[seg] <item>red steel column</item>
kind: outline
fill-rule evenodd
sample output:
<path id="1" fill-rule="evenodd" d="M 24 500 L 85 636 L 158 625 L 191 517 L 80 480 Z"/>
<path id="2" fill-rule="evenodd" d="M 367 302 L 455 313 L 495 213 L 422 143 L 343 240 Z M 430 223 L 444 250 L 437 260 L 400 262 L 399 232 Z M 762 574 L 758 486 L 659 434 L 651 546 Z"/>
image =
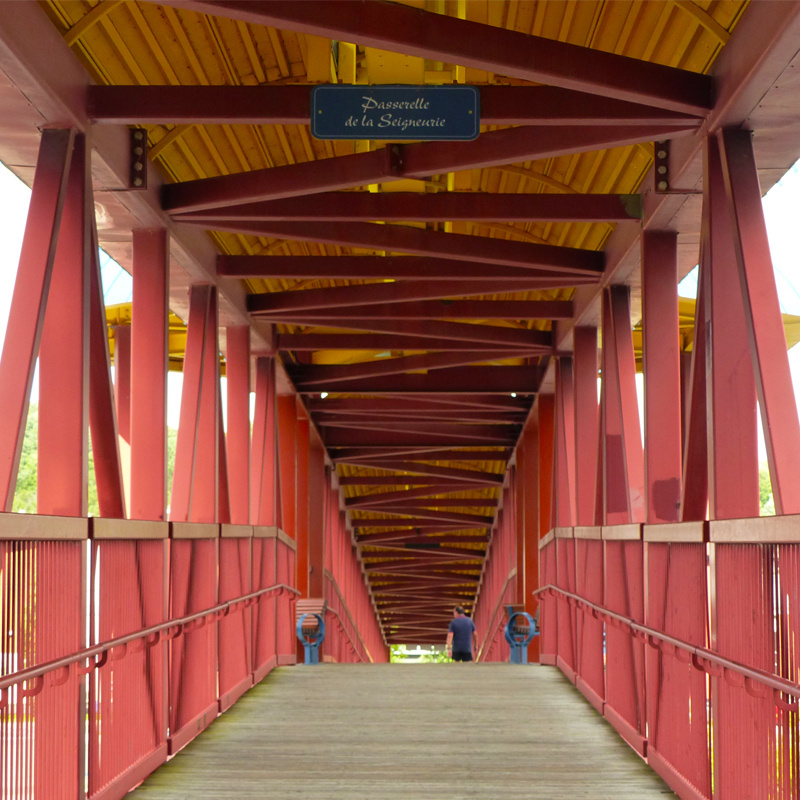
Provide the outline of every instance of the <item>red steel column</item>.
<path id="1" fill-rule="evenodd" d="M 130 517 L 134 519 L 164 520 L 166 516 L 167 469 L 166 431 L 168 343 L 168 235 L 165 229 L 143 229 L 133 231 L 133 290 L 131 336 L 131 456 Z"/>
<path id="2" fill-rule="evenodd" d="M 603 419 L 605 508 L 604 523 L 609 525 L 644 521 L 644 489 L 643 458 L 635 381 L 635 363 L 631 333 L 629 288 L 622 286 L 614 286 L 606 289 L 603 301 L 603 364 L 602 403 Z"/>
<path id="3" fill-rule="evenodd" d="M 719 134 L 723 173 L 734 234 L 734 251 L 742 289 L 747 330 L 751 351 L 777 515 L 800 513 L 800 424 L 787 355 L 787 350 L 761 200 L 761 196 L 750 131 L 726 130 Z"/>
<path id="4" fill-rule="evenodd" d="M 538 458 L 539 480 L 539 534 L 540 538 L 555 526 L 554 491 L 553 483 L 555 424 L 554 420 L 555 402 L 553 395 L 543 395 L 539 394 L 536 403 L 538 414 Z"/>
<path id="5" fill-rule="evenodd" d="M 555 461 L 555 525 L 567 527 L 575 524 L 574 460 L 575 456 L 575 413 L 573 367 L 571 358 L 561 356 L 556 363 L 556 438 Z"/>
<path id="6" fill-rule="evenodd" d="M 525 452 L 525 438 L 521 436 L 516 449 L 516 464 L 514 468 L 515 479 L 513 483 L 515 495 L 515 510 L 514 529 L 515 551 L 514 556 L 517 572 L 517 584 L 516 604 L 525 605 L 525 555 L 527 543 L 525 536 L 525 508 L 526 504 L 525 487 L 526 475 Z"/>
<path id="7" fill-rule="evenodd" d="M 325 466 L 325 456 L 323 446 L 317 435 L 312 431 L 309 455 L 309 489 L 308 556 L 309 571 L 308 584 L 308 593 L 310 597 L 323 597 L 324 541 L 326 522 L 326 503 L 330 494 L 330 478 Z"/>
<path id="8" fill-rule="evenodd" d="M 131 377 L 131 326 L 115 326 L 113 330 L 114 340 L 114 388 L 121 464 L 125 497 L 130 501 L 130 431 Z"/>
<path id="9" fill-rule="evenodd" d="M 74 139 L 73 130 L 48 129 L 43 132 L 34 178 L 28 214 L 0 364 L 0 439 L 0 510 L 12 511 L 20 456 L 36 359 L 39 351 L 46 306 L 67 185 Z"/>
<path id="10" fill-rule="evenodd" d="M 107 326 L 98 253 L 97 234 L 94 217 L 94 204 L 93 195 L 89 186 L 85 199 L 87 220 L 89 225 L 90 243 L 89 257 L 90 261 L 89 290 L 90 295 L 89 396 L 89 420 L 99 511 L 101 516 L 120 519 L 127 517 L 125 484 L 120 452 L 114 389 L 112 381 Z"/>
<path id="11" fill-rule="evenodd" d="M 218 522 L 218 417 L 219 359 L 218 354 L 216 288 L 208 285 L 191 287 L 180 419 L 176 450 L 170 518 L 175 521 Z"/>
<path id="12" fill-rule="evenodd" d="M 524 504 L 521 511 L 524 519 L 524 533 L 525 543 L 522 570 L 524 587 L 523 594 L 524 611 L 534 616 L 538 603 L 532 594 L 539 586 L 539 551 L 538 546 L 540 537 L 539 522 L 540 495 L 539 438 L 538 425 L 529 424 L 523 432 L 524 474 L 524 483 L 522 487 L 524 496 Z M 529 660 L 536 663 L 539 659 L 539 638 L 535 637 L 529 646 Z"/>
<path id="13" fill-rule="evenodd" d="M 256 359 L 255 406 L 251 458 L 250 522 L 255 525 L 272 526 L 277 524 L 277 497 L 276 444 L 275 437 L 276 427 L 274 358 L 264 356 Z"/>
<path id="14" fill-rule="evenodd" d="M 86 517 L 88 497 L 89 304 L 89 256 L 90 240 L 85 199 L 88 187 L 85 136 L 76 134 L 64 207 L 39 352 L 39 407 L 37 509 L 40 514 Z"/>
<path id="15" fill-rule="evenodd" d="M 598 379 L 598 333 L 596 327 L 577 327 L 574 332 L 575 457 L 576 511 L 576 525 L 589 526 L 596 524 L 595 513 L 596 509 L 599 429 Z"/>
<path id="16" fill-rule="evenodd" d="M 709 519 L 724 519 L 759 516 L 756 392 L 734 245 L 734 232 L 728 210 L 718 144 L 716 138 L 709 138 L 706 150 L 706 194 L 704 199 L 708 210 L 707 246 L 710 258 L 703 260 L 706 312 L 705 319 L 708 349 L 706 353 L 708 443 Z"/>
<path id="17" fill-rule="evenodd" d="M 672 232 L 645 232 L 642 236 L 642 273 L 645 454 L 646 523 L 676 522 L 680 515 L 681 475 L 681 406 L 678 303 L 677 234 Z"/>
<path id="18" fill-rule="evenodd" d="M 309 499 L 310 495 L 309 474 L 309 467 L 310 423 L 296 397 L 297 426 L 296 457 L 297 474 L 296 481 L 296 526 L 297 556 L 297 588 L 305 597 L 309 597 L 309 548 L 308 544 L 309 526 Z"/>
<path id="19" fill-rule="evenodd" d="M 226 328 L 227 429 L 226 444 L 228 481 L 230 498 L 230 515 L 232 524 L 248 524 L 250 512 L 250 334 L 248 326 Z"/>
<path id="20" fill-rule="evenodd" d="M 294 539 L 296 535 L 297 472 L 296 463 L 297 429 L 296 397 L 292 394 L 277 396 L 277 414 L 278 428 L 277 433 L 279 462 L 278 467 L 279 479 L 280 527 Z"/>

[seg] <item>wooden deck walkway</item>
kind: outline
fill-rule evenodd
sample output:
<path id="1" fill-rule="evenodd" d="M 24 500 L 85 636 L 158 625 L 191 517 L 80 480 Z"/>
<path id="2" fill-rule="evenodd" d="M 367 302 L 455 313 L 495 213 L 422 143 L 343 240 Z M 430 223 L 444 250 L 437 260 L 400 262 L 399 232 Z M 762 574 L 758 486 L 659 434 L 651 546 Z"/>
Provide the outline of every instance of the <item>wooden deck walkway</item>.
<path id="1" fill-rule="evenodd" d="M 663 800 L 676 797 L 555 668 L 504 664 L 360 665 L 324 665 L 279 668 L 128 797 L 132 800 L 282 800 L 298 798 L 305 800 L 547 800 Z"/>

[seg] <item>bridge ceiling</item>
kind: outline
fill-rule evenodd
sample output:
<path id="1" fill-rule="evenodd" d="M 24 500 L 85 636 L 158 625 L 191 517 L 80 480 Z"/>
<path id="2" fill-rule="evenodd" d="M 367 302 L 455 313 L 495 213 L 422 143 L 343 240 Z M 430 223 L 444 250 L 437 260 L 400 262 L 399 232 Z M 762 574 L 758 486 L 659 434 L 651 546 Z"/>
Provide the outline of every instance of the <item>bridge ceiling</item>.
<path id="1" fill-rule="evenodd" d="M 219 252 L 217 275 L 245 288 L 252 321 L 272 327 L 281 358 L 335 464 L 385 632 L 390 641 L 438 641 L 453 602 L 472 603 L 502 495 L 503 475 L 554 353 L 558 330 L 568 330 L 608 280 L 606 246 L 616 230 L 639 231 L 643 214 L 642 188 L 653 164 L 654 142 L 694 136 L 715 103 L 710 70 L 746 9 L 747 3 L 717 0 L 648 2 L 432 0 L 402 3 L 362 2 L 63 2 L 41 4 L 97 86 L 88 93 L 88 116 L 99 125 L 134 125 L 146 128 L 151 165 L 163 176 L 162 206 L 176 225 L 205 229 Z M 481 136 L 469 142 L 322 141 L 311 136 L 309 122 L 310 88 L 318 84 L 468 84 L 481 88 Z"/>

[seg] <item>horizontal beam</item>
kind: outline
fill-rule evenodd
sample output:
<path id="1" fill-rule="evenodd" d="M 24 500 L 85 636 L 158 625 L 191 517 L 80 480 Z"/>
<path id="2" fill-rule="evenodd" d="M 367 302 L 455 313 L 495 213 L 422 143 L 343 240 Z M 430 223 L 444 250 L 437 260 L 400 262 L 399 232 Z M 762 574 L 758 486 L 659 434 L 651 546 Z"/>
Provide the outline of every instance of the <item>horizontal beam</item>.
<path id="1" fill-rule="evenodd" d="M 707 76 L 567 43 L 396 4 L 384 3 L 365 4 L 354 0 L 297 3 L 269 2 L 254 3 L 243 0 L 200 2 L 196 0 L 165 0 L 165 4 L 262 25 L 328 38 L 477 69 L 534 82 L 691 113 L 703 112 L 711 107 L 713 83 Z"/>
<path id="2" fill-rule="evenodd" d="M 270 238 L 322 243 L 349 247 L 364 248 L 457 260 L 518 267 L 536 271 L 536 277 L 540 271 L 554 272 L 569 285 L 568 278 L 583 277 L 598 280 L 604 266 L 603 252 L 466 234 L 447 233 L 399 225 L 385 225 L 367 222 L 335 223 L 292 222 L 272 223 L 248 223 L 232 223 L 219 226 L 218 230 Z"/>
<path id="3" fill-rule="evenodd" d="M 369 398 L 341 398 L 331 397 L 324 399 L 310 398 L 307 402 L 307 409 L 312 412 L 318 411 L 351 413 L 361 411 L 393 413 L 397 411 L 431 410 L 440 408 L 458 411 L 465 408 L 488 409 L 528 413 L 530 406 L 530 401 L 523 398 L 479 395 L 437 396 L 429 395 L 423 398 L 393 397 Z"/>
<path id="4" fill-rule="evenodd" d="M 455 434 L 448 431 L 420 432 L 412 430 L 378 430 L 362 425 L 350 428 L 325 427 L 321 432 L 322 439 L 326 447 L 357 446 L 393 446 L 416 445 L 426 447 L 432 444 L 453 446 L 462 443 L 466 445 L 478 446 L 490 443 L 511 446 L 515 445 L 518 438 L 518 428 L 512 429 L 505 433 L 478 435 L 471 437 Z"/>
<path id="5" fill-rule="evenodd" d="M 533 366 L 470 366 L 461 368 L 442 369 L 428 374 L 417 373 L 358 379 L 337 382 L 330 387 L 335 391 L 364 394 L 402 393 L 407 394 L 444 393 L 535 394 L 539 388 L 541 377 L 541 368 Z M 324 383 L 317 383 L 312 391 L 326 391 Z M 297 387 L 300 393 L 308 393 L 305 389 Z"/>
<path id="6" fill-rule="evenodd" d="M 380 468 L 448 479 L 452 481 L 467 482 L 477 485 L 498 487 L 503 485 L 504 480 L 501 474 L 472 470 L 437 466 L 409 461 L 386 461 L 374 465 Z M 404 476 L 398 476 L 393 483 L 400 484 L 411 484 Z"/>
<path id="7" fill-rule="evenodd" d="M 469 484 L 450 486 L 446 491 L 424 488 L 375 493 L 367 495 L 361 495 L 344 499 L 345 507 L 349 510 L 394 503 L 403 500 L 410 500 L 414 498 L 425 498 L 435 494 L 445 494 L 462 493 L 474 487 Z M 489 504 L 497 503 L 492 499 L 486 499 Z"/>
<path id="8" fill-rule="evenodd" d="M 478 422 L 496 424 L 523 424 L 528 416 L 523 412 L 481 411 L 470 409 L 464 409 L 459 411 L 446 410 L 438 411 L 414 411 L 406 413 L 399 411 L 391 416 L 384 413 L 371 414 L 367 412 L 360 412 L 348 415 L 339 413 L 329 414 L 325 412 L 315 412 L 314 422 L 319 426 L 334 425 L 345 426 L 375 423 L 394 428 L 405 426 L 412 430 L 418 422 L 438 422 L 442 424 Z M 360 461 L 356 458 L 351 460 Z"/>
<path id="9" fill-rule="evenodd" d="M 528 222 L 601 222 L 616 223 L 642 220 L 642 203 L 640 195 L 582 194 L 543 194 L 452 192 L 427 193 L 403 192 L 377 193 L 348 191 L 322 193 L 306 197 L 298 197 L 232 206 L 224 209 L 195 211 L 173 216 L 176 221 L 204 221 L 210 227 L 231 222 L 312 220 L 321 221 L 441 221 L 446 220 Z"/>
<path id="10" fill-rule="evenodd" d="M 389 303 L 292 311 L 277 310 L 263 311 L 261 305 L 270 303 L 270 294 L 248 295 L 247 302 L 249 312 L 265 320 L 290 321 L 297 319 L 313 321 L 316 317 L 327 321 L 338 319 L 399 319 L 422 320 L 448 319 L 511 320 L 527 321 L 534 320 L 572 319 L 573 306 L 570 301 L 486 300 L 470 300 L 422 301 L 402 303 Z M 448 287 L 455 293 L 459 290 L 457 285 Z M 299 291 L 288 294 L 305 294 Z"/>
<path id="11" fill-rule="evenodd" d="M 264 293 L 251 295 L 250 306 L 251 313 L 272 314 L 287 312 L 305 312 L 324 313 L 338 308 L 349 309 L 363 306 L 408 304 L 425 300 L 483 295 L 496 295 L 502 291 L 513 292 L 533 291 L 553 282 L 544 272 L 542 275 L 508 283 L 498 287 L 497 283 L 488 279 L 455 283 L 447 280 L 422 282 L 405 280 L 389 283 L 354 285 Z M 549 319 L 560 318 L 567 319 L 572 316 L 573 306 L 570 301 L 527 301 L 525 307 L 530 312 L 539 311 L 537 318 Z M 442 307 L 440 303 L 427 304 L 437 306 Z"/>
<path id="12" fill-rule="evenodd" d="M 438 460 L 469 461 L 489 461 L 506 462 L 514 451 L 510 448 L 490 450 L 462 449 L 449 449 L 439 448 L 434 450 L 426 452 L 423 456 Z M 328 451 L 333 463 L 354 463 L 369 467 L 371 458 L 386 457 L 381 451 L 372 451 L 377 454 L 370 455 L 366 449 L 350 448 L 334 448 Z M 398 455 L 407 454 L 411 451 L 406 450 Z"/>
<path id="13" fill-rule="evenodd" d="M 356 423 L 326 423 L 320 426 L 323 440 L 335 439 L 338 434 L 345 439 L 352 436 L 363 437 L 371 433 L 375 440 L 383 442 L 392 441 L 402 443 L 420 442 L 424 444 L 431 441 L 444 444 L 455 445 L 463 442 L 473 446 L 484 444 L 494 444 L 512 446 L 518 441 L 521 424 L 494 424 L 472 425 L 459 423 L 449 424 L 442 421 L 430 422 L 416 422 L 394 423 L 369 420 Z"/>
<path id="14" fill-rule="evenodd" d="M 277 256 L 219 255 L 217 261 L 217 272 L 219 276 L 249 279 L 261 278 L 308 279 L 376 280 L 453 281 L 467 281 L 487 279 L 498 282 L 528 280 L 532 277 L 529 267 L 517 267 L 475 262 L 468 259 L 460 260 L 421 256 Z"/>
<path id="15" fill-rule="evenodd" d="M 388 334 L 347 334 L 331 333 L 329 334 L 278 334 L 277 339 L 277 347 L 279 351 L 311 352 L 319 350 L 376 351 L 404 350 L 408 351 L 419 350 L 429 351 L 433 350 L 453 352 L 467 351 L 476 355 L 477 359 L 481 361 L 481 354 L 493 352 L 492 350 L 479 350 L 473 341 L 437 340 L 428 338 Z"/>
<path id="16" fill-rule="evenodd" d="M 426 179 L 446 172 L 500 166 L 677 137 L 696 131 L 695 125 L 665 126 L 597 126 L 571 129 L 567 136 L 563 129 L 528 126 L 491 131 L 470 142 L 427 142 L 405 145 L 392 144 L 379 150 L 206 178 L 163 185 L 161 195 L 163 209 L 174 215 L 247 203 L 267 201 L 407 179 Z"/>
<path id="17" fill-rule="evenodd" d="M 315 85 L 207 86 L 113 86 L 91 85 L 86 88 L 86 110 L 88 118 L 98 124 L 138 125 L 151 124 L 203 124 L 308 125 L 310 121 L 311 92 Z M 519 125 L 673 125 L 677 123 L 700 124 L 701 118 L 668 111 L 647 105 L 612 100 L 549 86 L 480 86 L 480 120 L 484 124 Z"/>
<path id="18" fill-rule="evenodd" d="M 417 472 L 411 475 L 363 475 L 338 477 L 339 486 L 395 486 L 399 485 L 412 486 L 440 487 L 444 488 L 453 486 L 454 479 L 426 476 L 422 473 Z M 491 485 L 502 486 L 502 481 L 494 481 Z M 476 481 L 470 481 L 474 485 Z"/>

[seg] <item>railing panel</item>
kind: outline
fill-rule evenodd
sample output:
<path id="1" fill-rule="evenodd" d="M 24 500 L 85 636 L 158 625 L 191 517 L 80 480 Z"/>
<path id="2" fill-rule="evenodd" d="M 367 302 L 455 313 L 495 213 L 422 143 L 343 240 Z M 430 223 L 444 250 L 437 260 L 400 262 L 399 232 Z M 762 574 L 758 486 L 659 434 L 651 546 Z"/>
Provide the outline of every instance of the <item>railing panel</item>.
<path id="1" fill-rule="evenodd" d="M 166 759 L 167 709 L 166 665 L 166 644 L 157 636 L 141 639 L 111 650 L 103 667 L 91 671 L 89 677 L 89 797 L 121 797 Z M 92 599 L 92 643 L 97 644 L 165 622 L 166 575 L 166 544 L 163 540 L 137 541 L 112 540 L 93 542 Z"/>
<path id="2" fill-rule="evenodd" d="M 707 678 L 704 671 L 693 666 L 690 653 L 653 642 L 647 649 L 648 761 L 677 792 L 695 792 L 680 796 L 711 797 L 710 753 Z M 646 624 L 675 638 L 706 649 L 709 645 L 708 636 L 706 544 L 701 542 L 690 543 L 647 542 L 647 579 L 648 593 Z"/>
<path id="3" fill-rule="evenodd" d="M 296 638 L 294 628 L 294 595 L 286 591 L 281 591 L 277 603 L 277 643 L 278 665 L 296 664 Z M 294 541 L 287 536 L 280 534 L 277 541 L 277 582 L 289 586 L 295 586 L 295 556 Z"/>
<path id="4" fill-rule="evenodd" d="M 715 605 L 716 649 L 720 654 L 743 664 L 771 673 L 775 671 L 774 626 L 774 544 L 716 544 L 714 553 L 716 585 Z M 743 682 L 733 678 L 716 680 L 714 711 L 716 785 L 720 796 L 728 800 L 750 800 L 757 797 L 774 797 L 776 771 L 776 712 L 771 692 L 765 692 L 763 697 L 754 696 L 742 687 Z"/>
<path id="5" fill-rule="evenodd" d="M 270 592 L 261 596 L 253 609 L 254 667 L 254 679 L 257 683 L 277 665 L 276 633 L 277 613 L 277 593 Z M 269 529 L 256 528 L 253 543 L 253 591 L 264 589 L 277 583 L 277 567 L 276 558 L 277 536 L 267 536 Z"/>
<path id="6" fill-rule="evenodd" d="M 252 686 L 252 608 L 243 604 L 233 609 L 219 621 L 219 690 L 220 712 L 226 710 L 245 691 Z M 220 538 L 219 601 L 224 602 L 251 593 L 252 572 L 251 563 L 252 538 Z"/>
<path id="7" fill-rule="evenodd" d="M 605 697 L 604 623 L 595 617 L 590 610 L 580 607 L 577 611 L 577 640 L 576 685 L 601 714 Z M 600 540 L 600 528 L 586 530 L 576 529 L 575 549 L 576 553 L 576 593 L 597 604 L 603 604 L 603 544 Z M 596 538 L 588 538 L 588 534 L 596 532 Z"/>
<path id="8" fill-rule="evenodd" d="M 540 663 L 551 665 L 556 664 L 558 635 L 557 624 L 556 598 L 549 596 L 539 596 L 539 614 L 540 636 Z M 552 532 L 541 540 L 539 556 L 540 586 L 557 585 L 556 548 L 554 537 Z"/>
<path id="9" fill-rule="evenodd" d="M 557 601 L 557 652 L 558 656 L 557 663 L 571 681 L 575 683 L 575 668 L 576 664 L 575 653 L 577 614 L 576 608 L 564 598 L 560 596 Z M 556 545 L 557 555 L 556 559 L 557 585 L 566 591 L 574 593 L 576 588 L 576 576 L 575 545 L 571 529 L 556 529 Z"/>
<path id="10" fill-rule="evenodd" d="M 640 754 L 644 755 L 646 746 L 644 675 L 644 645 L 632 637 L 629 629 L 612 621 L 606 628 L 606 701 L 604 714 L 619 732 Z M 641 540 L 605 540 L 605 606 L 610 610 L 627 618 L 644 622 L 643 549 Z M 604 539 L 608 529 L 603 528 Z"/>
<path id="11" fill-rule="evenodd" d="M 85 646 L 85 582 L 86 544 L 79 541 L 0 541 L 0 653 L 2 674 L 8 674 L 74 653 Z M 73 666 L 0 692 L 0 796 L 5 800 L 74 800 L 83 788 L 84 716 L 85 710 L 84 679 Z"/>
<path id="12" fill-rule="evenodd" d="M 170 752 L 174 753 L 210 724 L 218 713 L 217 694 L 217 627 L 215 622 L 205 617 L 198 622 L 189 623 L 183 627 L 183 634 L 170 642 Z M 171 618 L 180 618 L 216 605 L 217 576 L 217 539 L 173 539 L 171 550 Z"/>

